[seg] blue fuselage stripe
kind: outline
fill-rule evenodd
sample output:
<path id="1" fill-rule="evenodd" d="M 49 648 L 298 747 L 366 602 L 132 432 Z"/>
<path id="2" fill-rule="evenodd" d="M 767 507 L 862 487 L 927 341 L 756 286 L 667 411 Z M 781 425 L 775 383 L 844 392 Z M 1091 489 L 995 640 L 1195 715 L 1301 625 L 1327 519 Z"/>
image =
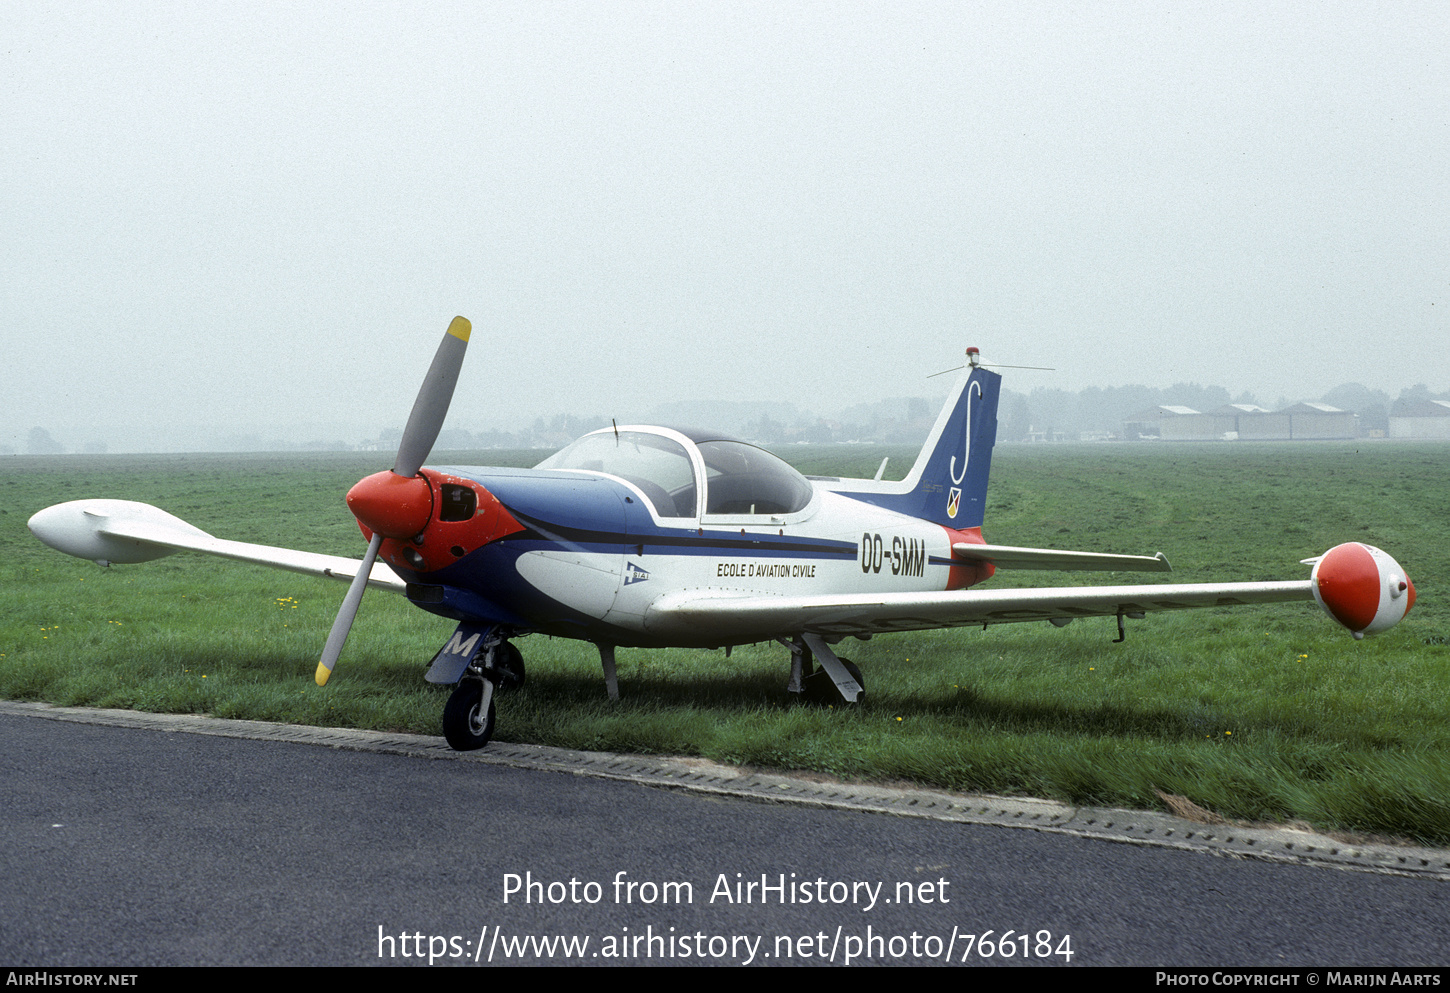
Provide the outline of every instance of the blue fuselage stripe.
<path id="1" fill-rule="evenodd" d="M 765 553 L 783 557 L 810 558 L 857 557 L 856 543 L 824 539 L 808 540 L 778 535 L 745 533 L 738 536 L 709 530 L 693 534 L 663 529 L 648 533 L 616 532 L 579 529 L 543 521 L 510 508 L 506 508 L 527 530 L 500 539 L 499 543 L 515 543 L 521 541 L 538 541 L 556 549 L 560 538 L 588 551 L 603 552 L 623 551 L 643 545 L 659 554 L 694 555 L 718 554 L 723 551 L 749 551 L 756 554 Z"/>

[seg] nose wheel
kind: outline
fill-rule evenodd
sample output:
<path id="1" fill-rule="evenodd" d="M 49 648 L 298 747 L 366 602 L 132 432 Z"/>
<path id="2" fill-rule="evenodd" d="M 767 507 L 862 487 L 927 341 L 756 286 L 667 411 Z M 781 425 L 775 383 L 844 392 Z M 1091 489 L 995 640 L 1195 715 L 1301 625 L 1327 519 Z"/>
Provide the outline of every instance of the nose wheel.
<path id="1" fill-rule="evenodd" d="M 443 729 L 445 738 L 453 749 L 462 751 L 475 750 L 487 744 L 494 730 L 495 712 L 492 681 L 465 677 L 450 696 L 443 712 Z"/>

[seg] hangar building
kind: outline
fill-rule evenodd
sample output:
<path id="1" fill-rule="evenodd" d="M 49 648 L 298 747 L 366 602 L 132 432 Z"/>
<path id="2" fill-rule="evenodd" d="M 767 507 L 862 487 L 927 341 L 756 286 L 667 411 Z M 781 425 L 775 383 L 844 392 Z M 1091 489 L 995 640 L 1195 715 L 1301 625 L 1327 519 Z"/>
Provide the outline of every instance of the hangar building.
<path id="1" fill-rule="evenodd" d="M 1208 440 L 1185 436 L 1194 432 L 1196 425 L 1195 419 L 1204 416 L 1199 412 L 1186 406 L 1176 405 L 1159 405 L 1141 412 L 1124 421 L 1124 437 L 1130 440 L 1161 439 L 1170 440 Z"/>
<path id="2" fill-rule="evenodd" d="M 1320 402 L 1302 402 L 1279 412 L 1290 416 L 1290 440 L 1335 440 L 1356 438 L 1359 434 L 1356 414 Z"/>
<path id="3" fill-rule="evenodd" d="M 1430 400 L 1409 404 L 1396 404 L 1389 419 L 1389 437 L 1411 439 L 1450 439 L 1450 401 L 1438 400 Z"/>
<path id="4" fill-rule="evenodd" d="M 1156 438 L 1167 441 L 1264 440 L 1329 440 L 1357 438 L 1359 434 L 1357 415 L 1322 403 L 1305 401 L 1280 411 L 1272 412 L 1252 404 L 1229 404 L 1207 413 L 1180 406 L 1162 405 L 1142 412 L 1124 421 L 1124 437 L 1131 439 Z M 1450 404 L 1446 404 L 1446 415 L 1450 418 Z"/>

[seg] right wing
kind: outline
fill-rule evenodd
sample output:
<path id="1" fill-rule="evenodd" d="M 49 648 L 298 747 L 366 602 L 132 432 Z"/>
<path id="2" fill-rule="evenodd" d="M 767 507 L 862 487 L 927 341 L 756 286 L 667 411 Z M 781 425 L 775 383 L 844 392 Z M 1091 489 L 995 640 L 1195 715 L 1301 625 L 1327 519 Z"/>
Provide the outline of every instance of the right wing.
<path id="1" fill-rule="evenodd" d="M 1401 566 L 1382 549 L 1348 541 L 1315 558 L 1310 579 L 1297 581 L 1105 586 L 834 595 L 775 595 L 707 589 L 666 593 L 650 604 L 644 617 L 645 629 L 657 637 L 693 638 L 694 642 L 733 644 L 813 633 L 827 638 L 883 632 L 1045 620 L 1060 626 L 1082 616 L 1138 616 L 1155 611 L 1313 600 L 1357 639 L 1392 628 L 1415 603 L 1415 589 Z M 1092 556 L 1087 553 L 1043 552 L 1044 556 Z M 1148 569 L 1155 560 L 1144 558 L 1141 565 Z"/>
<path id="2" fill-rule="evenodd" d="M 1062 623 L 1079 617 L 1138 615 L 1154 611 L 1314 600 L 1314 583 L 1310 580 L 1276 582 L 1183 584 L 838 595 L 766 595 L 703 591 L 688 591 L 660 596 L 648 609 L 644 625 L 650 633 L 704 632 L 748 640 L 761 640 L 807 632 L 830 636 L 865 635 L 885 632 L 1046 620 Z"/>
<path id="3" fill-rule="evenodd" d="M 151 505 L 132 501 L 93 499 L 58 504 L 36 513 L 27 525 L 40 541 L 62 552 L 102 564 L 143 562 L 180 550 L 190 550 L 304 574 L 351 581 L 362 564 L 358 559 L 215 538 L 202 530 Z M 368 577 L 368 586 L 402 593 L 407 585 L 387 564 L 375 563 Z"/>

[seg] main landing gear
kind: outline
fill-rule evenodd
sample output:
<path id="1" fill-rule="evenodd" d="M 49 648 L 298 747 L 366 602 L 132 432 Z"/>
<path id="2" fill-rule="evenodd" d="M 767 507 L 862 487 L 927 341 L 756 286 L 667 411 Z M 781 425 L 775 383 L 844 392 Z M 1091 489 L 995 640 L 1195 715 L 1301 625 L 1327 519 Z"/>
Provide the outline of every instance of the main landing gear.
<path id="1" fill-rule="evenodd" d="M 819 705 L 840 702 L 856 706 L 864 701 L 864 680 L 859 668 L 848 659 L 838 657 L 820 636 L 806 632 L 788 641 L 781 640 L 792 652 L 792 668 L 787 690 L 803 701 Z M 814 662 L 820 663 L 820 669 L 815 671 Z"/>

